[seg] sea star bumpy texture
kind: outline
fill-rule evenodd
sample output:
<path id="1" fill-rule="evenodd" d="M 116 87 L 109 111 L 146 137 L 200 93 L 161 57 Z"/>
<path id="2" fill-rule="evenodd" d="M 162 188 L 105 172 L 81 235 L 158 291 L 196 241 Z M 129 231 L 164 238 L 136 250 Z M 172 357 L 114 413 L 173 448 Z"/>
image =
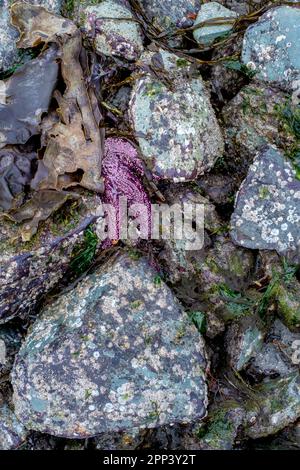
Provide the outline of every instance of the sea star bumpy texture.
<path id="1" fill-rule="evenodd" d="M 149 197 L 144 188 L 141 179 L 144 175 L 144 167 L 136 149 L 130 142 L 124 139 L 116 138 L 107 138 L 105 144 L 105 156 L 103 160 L 102 174 L 105 182 L 105 190 L 103 198 L 104 203 L 112 205 L 115 210 L 115 236 L 118 240 L 121 234 L 120 218 L 121 214 L 121 197 L 126 197 L 129 210 L 129 215 L 134 218 L 138 217 L 140 224 L 140 228 L 147 238 L 151 230 L 151 206 Z M 105 245 L 109 245 L 108 239 Z M 141 205 L 139 208 L 136 204 Z"/>

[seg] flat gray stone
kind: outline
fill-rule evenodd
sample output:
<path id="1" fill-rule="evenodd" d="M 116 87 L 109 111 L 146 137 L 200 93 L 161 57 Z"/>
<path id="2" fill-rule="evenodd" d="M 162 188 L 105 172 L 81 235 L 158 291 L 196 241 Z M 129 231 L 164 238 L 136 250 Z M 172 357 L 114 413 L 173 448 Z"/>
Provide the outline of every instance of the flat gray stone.
<path id="1" fill-rule="evenodd" d="M 202 26 L 194 30 L 193 35 L 195 40 L 201 45 L 209 45 L 213 43 L 216 39 L 221 38 L 227 35 L 232 31 L 233 27 L 234 21 L 227 24 L 214 24 Z M 210 2 L 202 5 L 199 11 L 196 19 L 193 26 L 195 26 L 203 22 L 205 22 L 219 18 L 237 18 L 237 13 L 226 8 L 217 2 Z"/>
<path id="2" fill-rule="evenodd" d="M 206 415 L 207 395 L 204 372 L 206 365 L 203 340 L 165 283 L 155 284 L 155 272 L 144 259 L 134 261 L 125 254 L 87 277 L 76 287 L 45 308 L 30 332 L 16 359 L 12 379 L 16 415 L 27 428 L 65 437 L 82 438 L 105 432 L 127 431 L 136 428 L 152 428 L 173 423 L 187 423 L 199 420 Z"/>
<path id="3" fill-rule="evenodd" d="M 195 78 L 189 78 L 189 69 L 179 57 L 162 50 L 155 53 L 145 54 L 140 61 L 147 67 L 156 64 L 170 80 L 172 87 L 161 81 L 152 74 L 146 73 L 135 82 L 130 102 L 129 115 L 142 153 L 155 175 L 163 179 L 172 180 L 176 182 L 193 180 L 210 169 L 218 158 L 223 152 L 223 137 L 212 107 L 204 83 L 199 75 Z"/>
<path id="4" fill-rule="evenodd" d="M 278 85 L 286 89 L 293 89 L 293 82 L 300 79 L 300 44 L 299 40 L 300 30 L 300 9 L 289 6 L 282 6 L 268 10 L 256 23 L 248 27 L 245 33 L 242 54 L 242 62 L 253 71 L 257 72 L 256 77 L 261 80 Z"/>
<path id="5" fill-rule="evenodd" d="M 247 248 L 265 250 L 275 250 L 280 254 L 292 256 L 296 262 L 300 259 L 300 242 L 299 235 L 300 213 L 300 182 L 296 177 L 296 173 L 291 163 L 285 159 L 281 153 L 273 146 L 267 146 L 257 154 L 246 178 L 242 184 L 236 198 L 235 209 L 231 221 L 231 237 L 236 244 Z"/>

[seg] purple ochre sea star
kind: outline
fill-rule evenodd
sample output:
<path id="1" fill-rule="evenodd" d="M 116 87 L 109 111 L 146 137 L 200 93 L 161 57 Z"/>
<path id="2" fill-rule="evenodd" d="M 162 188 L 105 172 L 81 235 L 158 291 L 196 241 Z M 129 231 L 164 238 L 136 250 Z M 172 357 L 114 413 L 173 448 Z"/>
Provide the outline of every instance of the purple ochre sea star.
<path id="1" fill-rule="evenodd" d="M 112 206 L 115 211 L 115 227 L 116 239 L 120 239 L 121 225 L 120 215 L 121 211 L 121 198 L 126 198 L 130 218 L 138 220 L 138 224 L 136 224 L 140 234 L 143 233 L 143 237 L 149 238 L 151 231 L 151 204 L 150 199 L 142 183 L 142 179 L 145 174 L 144 166 L 134 145 L 125 139 L 117 138 L 107 138 L 105 142 L 105 155 L 103 160 L 102 175 L 104 179 L 105 189 L 103 197 L 103 202 Z M 105 246 L 111 245 L 112 240 L 106 240 Z"/>

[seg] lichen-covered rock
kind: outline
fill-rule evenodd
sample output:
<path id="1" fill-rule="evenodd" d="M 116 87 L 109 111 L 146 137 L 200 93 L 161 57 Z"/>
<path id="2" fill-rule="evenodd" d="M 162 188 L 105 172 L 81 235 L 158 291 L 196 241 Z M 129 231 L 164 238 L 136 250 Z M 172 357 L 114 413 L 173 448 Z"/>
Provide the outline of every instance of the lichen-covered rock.
<path id="1" fill-rule="evenodd" d="M 281 254 L 289 255 L 299 262 L 300 258 L 299 228 L 300 216 L 300 181 L 296 179 L 296 173 L 292 166 L 275 147 L 267 146 L 256 157 L 236 197 L 235 208 L 231 221 L 232 230 L 231 235 L 234 243 L 247 248 L 266 250 L 275 250 Z"/>
<path id="2" fill-rule="evenodd" d="M 226 128 L 225 135 L 226 142 L 231 152 L 241 160 L 241 164 L 252 159 L 254 154 L 262 145 L 268 144 L 273 144 L 287 152 L 291 152 L 297 143 L 297 139 L 295 133 L 285 118 L 285 112 L 292 115 L 296 112 L 291 105 L 289 97 L 283 92 L 270 86 L 265 86 L 254 83 L 243 88 L 223 109 L 222 114 Z"/>
<path id="3" fill-rule="evenodd" d="M 1 248 L 0 259 L 0 324 L 6 322 L 16 316 L 24 316 L 33 310 L 46 293 L 53 288 L 69 269 L 70 263 L 74 257 L 74 249 L 84 242 L 85 230 L 98 219 L 97 210 L 101 203 L 100 198 L 96 196 L 84 197 L 77 210 L 74 206 L 69 207 L 69 214 L 64 213 L 63 210 L 45 222 L 32 241 L 27 243 L 20 243 L 18 225 L 10 222 L 0 222 L 0 244 Z"/>
<path id="4" fill-rule="evenodd" d="M 92 38 L 95 48 L 98 53 L 110 56 L 115 56 L 124 58 L 128 60 L 137 60 L 143 50 L 143 40 L 140 25 L 136 22 L 128 4 L 124 1 L 112 0 L 106 0 L 96 4 L 88 2 L 83 4 L 79 10 L 79 17 L 86 31 Z"/>
<path id="5" fill-rule="evenodd" d="M 255 439 L 274 434 L 289 425 L 295 422 L 300 416 L 300 377 L 298 372 L 294 372 L 285 377 L 273 380 L 267 380 L 253 389 L 255 392 L 255 401 L 247 403 L 247 415 L 248 425 L 245 430 L 245 434 L 250 438 Z"/>
<path id="6" fill-rule="evenodd" d="M 200 76 L 193 78 L 189 77 L 190 68 L 186 66 L 186 61 L 165 51 L 160 50 L 156 53 L 148 53 L 141 59 L 148 70 L 151 65 L 160 69 L 163 77 L 169 77 L 170 81 L 161 81 L 154 75 L 146 72 L 134 85 L 130 105 L 129 114 L 142 154 L 156 176 L 163 179 L 172 180 L 176 182 L 193 180 L 198 176 L 209 170 L 223 151 L 223 138 L 203 82 Z"/>
<path id="7" fill-rule="evenodd" d="M 17 356 L 13 372 L 14 403 L 16 415 L 28 428 L 66 437 L 85 437 L 104 432 L 126 431 L 135 428 L 150 428 L 173 423 L 186 423 L 203 418 L 206 413 L 207 400 L 204 369 L 205 365 L 203 340 L 167 287 L 162 283 L 158 286 L 154 281 L 155 273 L 145 260 L 134 261 L 125 255 L 88 276 L 72 290 L 47 307 L 36 322 Z"/>
<path id="8" fill-rule="evenodd" d="M 18 420 L 6 403 L 0 405 L 0 450 L 10 450 L 15 449 L 21 445 L 26 438 L 28 433 L 23 425 Z"/>
<path id="9" fill-rule="evenodd" d="M 249 315 L 251 316 L 246 316 L 230 325 L 226 334 L 226 348 L 230 365 L 234 370 L 241 371 L 248 363 L 260 350 L 263 344 L 264 333 L 262 325 L 261 325 L 258 317 Z"/>
<path id="10" fill-rule="evenodd" d="M 289 6 L 282 6 L 268 10 L 255 24 L 249 27 L 245 34 L 242 55 L 242 61 L 251 70 L 257 72 L 256 77 L 261 80 L 278 85 L 286 89 L 291 89 L 293 82 L 300 78 L 300 46 L 299 42 L 300 26 L 300 10 Z"/>
<path id="11" fill-rule="evenodd" d="M 214 24 L 201 26 L 194 30 L 193 34 L 194 38 L 200 45 L 207 46 L 213 43 L 217 39 L 219 39 L 227 35 L 231 32 L 233 28 L 234 20 L 237 16 L 237 13 L 228 9 L 224 7 L 218 2 L 210 2 L 202 5 L 199 11 L 196 19 L 194 23 L 194 26 L 204 22 L 208 22 L 220 18 L 226 18 L 224 22 L 229 18 L 228 24 Z"/>

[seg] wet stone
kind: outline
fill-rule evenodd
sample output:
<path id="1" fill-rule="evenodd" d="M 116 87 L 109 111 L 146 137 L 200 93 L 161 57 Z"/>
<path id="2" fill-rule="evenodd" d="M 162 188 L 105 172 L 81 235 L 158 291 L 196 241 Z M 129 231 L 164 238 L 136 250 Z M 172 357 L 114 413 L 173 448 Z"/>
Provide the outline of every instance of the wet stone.
<path id="1" fill-rule="evenodd" d="M 158 52 L 145 55 L 141 59 L 146 66 L 157 64 L 164 76 L 169 77 L 172 83 L 172 88 L 149 73 L 145 73 L 134 85 L 130 103 L 129 114 L 142 154 L 155 175 L 159 178 L 176 182 L 193 180 L 212 168 L 217 158 L 223 154 L 223 138 L 203 81 L 199 75 L 194 78 L 188 76 L 190 72 L 185 60 L 161 50 Z"/>
<path id="2" fill-rule="evenodd" d="M 193 15 L 197 14 L 201 4 L 201 0 L 151 0 L 153 1 L 145 0 L 138 0 L 147 15 L 150 19 L 153 19 L 155 25 L 159 27 L 163 30 L 173 30 L 180 27 L 181 28 L 193 26 Z"/>
<path id="3" fill-rule="evenodd" d="M 204 345 L 201 336 L 190 322 L 168 287 L 163 283 L 155 283 L 155 272 L 144 259 L 135 261 L 124 254 L 88 276 L 73 289 L 46 307 L 34 325 L 17 357 L 13 372 L 14 403 L 16 415 L 27 428 L 58 436 L 75 438 L 92 436 L 102 432 L 113 432 L 156 427 L 174 423 L 189 423 L 205 417 L 207 404 L 205 377 Z"/>
<path id="4" fill-rule="evenodd" d="M 135 20 L 128 4 L 125 2 L 114 0 L 105 0 L 96 5 L 94 3 L 88 2 L 79 8 L 79 17 L 87 33 L 92 39 L 94 43 L 95 49 L 99 54 L 104 54 L 108 56 L 115 56 L 124 58 L 128 60 L 137 60 L 143 50 L 143 40 L 140 26 Z M 124 18 L 129 18 L 133 20 L 125 21 Z"/>
<path id="5" fill-rule="evenodd" d="M 250 315 L 232 323 L 229 327 L 225 339 L 227 348 L 227 352 L 230 366 L 235 370 L 240 371 L 245 368 L 250 359 L 254 357 L 261 349 L 263 342 L 264 334 L 262 326 L 258 318 Z"/>
<path id="6" fill-rule="evenodd" d="M 235 209 L 231 221 L 232 230 L 231 235 L 234 242 L 238 245 L 252 249 L 275 250 L 279 253 L 291 256 L 296 262 L 300 260 L 299 245 L 300 199 L 300 181 L 296 179 L 296 173 L 292 166 L 275 147 L 267 146 L 257 154 L 245 180 L 242 184 L 236 198 Z"/>
<path id="7" fill-rule="evenodd" d="M 264 14 L 256 23 L 248 28 L 245 34 L 242 55 L 242 61 L 248 68 L 256 73 L 256 77 L 263 81 L 275 84 L 285 89 L 291 90 L 294 81 L 299 80 L 300 76 L 300 46 L 299 42 L 300 26 L 300 10 L 289 6 L 282 6 L 280 7 L 271 9 Z"/>
<path id="8" fill-rule="evenodd" d="M 298 372 L 294 372 L 285 377 L 272 380 L 266 380 L 261 384 L 252 389 L 256 392 L 256 400 L 247 404 L 248 414 L 247 412 L 248 425 L 245 433 L 248 437 L 255 439 L 274 434 L 289 425 L 295 422 L 300 416 L 300 377 Z"/>
<path id="9" fill-rule="evenodd" d="M 234 21 L 229 21 L 228 24 L 214 24 L 202 26 L 193 31 L 193 35 L 195 40 L 201 45 L 206 46 L 210 45 L 217 39 L 219 39 L 227 35 L 232 31 L 233 27 Z M 202 5 L 193 26 L 199 25 L 198 24 L 219 18 L 236 18 L 237 16 L 236 12 L 232 11 L 227 8 L 223 7 L 220 3 L 216 2 L 210 2 Z"/>

